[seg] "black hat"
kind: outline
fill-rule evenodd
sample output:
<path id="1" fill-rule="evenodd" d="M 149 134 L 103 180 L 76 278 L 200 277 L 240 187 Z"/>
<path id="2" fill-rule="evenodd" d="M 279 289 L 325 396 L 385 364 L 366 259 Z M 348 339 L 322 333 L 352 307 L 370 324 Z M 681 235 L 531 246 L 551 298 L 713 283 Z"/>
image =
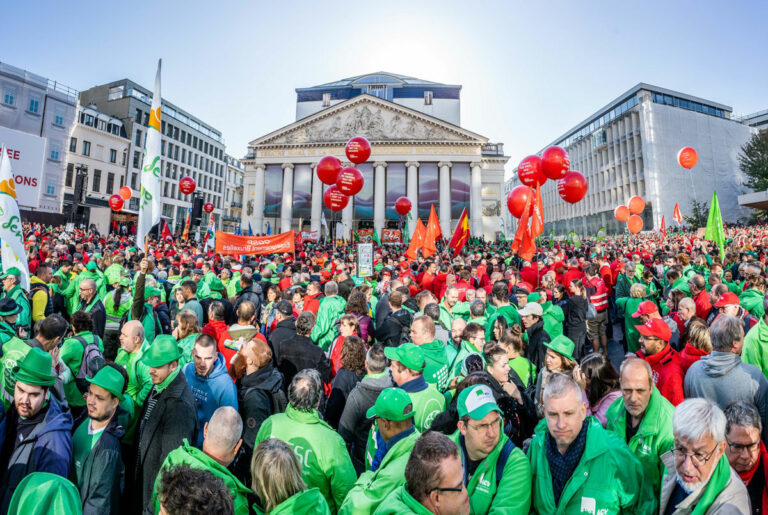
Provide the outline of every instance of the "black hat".
<path id="1" fill-rule="evenodd" d="M 20 305 L 13 299 L 9 297 L 4 298 L 0 299 L 0 316 L 9 316 L 14 315 L 20 313 L 22 309 Z"/>
<path id="2" fill-rule="evenodd" d="M 275 306 L 276 310 L 286 316 L 292 316 L 293 310 L 292 306 L 290 302 L 286 300 L 282 300 L 277 302 Z"/>

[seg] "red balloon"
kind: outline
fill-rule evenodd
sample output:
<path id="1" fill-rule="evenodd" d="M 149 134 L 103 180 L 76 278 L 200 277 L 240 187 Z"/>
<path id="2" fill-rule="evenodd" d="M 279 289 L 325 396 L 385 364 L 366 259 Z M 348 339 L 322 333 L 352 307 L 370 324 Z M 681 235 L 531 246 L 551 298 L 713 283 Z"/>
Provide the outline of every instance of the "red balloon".
<path id="1" fill-rule="evenodd" d="M 683 147 L 678 153 L 678 161 L 683 168 L 689 169 L 693 168 L 697 164 L 698 160 L 698 156 L 696 150 L 690 147 Z"/>
<path id="2" fill-rule="evenodd" d="M 345 208 L 349 201 L 349 197 L 341 192 L 336 185 L 332 185 L 324 192 L 323 197 L 324 204 L 332 211 L 336 212 Z"/>
<path id="3" fill-rule="evenodd" d="M 124 200 L 128 200 L 132 197 L 132 193 L 130 188 L 126 186 L 122 186 L 119 190 L 119 196 Z"/>
<path id="4" fill-rule="evenodd" d="M 520 163 L 518 167 L 518 175 L 521 182 L 525 185 L 531 187 L 535 187 L 537 183 L 542 186 L 547 180 L 547 176 L 544 175 L 541 170 L 541 158 L 535 154 L 524 158 Z"/>
<path id="5" fill-rule="evenodd" d="M 628 206 L 621 205 L 615 208 L 614 214 L 615 218 L 620 222 L 626 222 L 630 216 L 630 212 Z"/>
<path id="6" fill-rule="evenodd" d="M 635 234 L 641 231 L 643 227 L 643 221 L 641 217 L 637 215 L 633 215 L 628 218 L 627 224 L 627 228 L 631 233 Z"/>
<path id="7" fill-rule="evenodd" d="M 519 218 L 524 214 L 525 206 L 529 199 L 533 201 L 533 191 L 529 186 L 521 185 L 514 188 L 507 196 L 507 205 L 510 212 L 515 218 Z"/>
<path id="8" fill-rule="evenodd" d="M 364 184 L 364 178 L 361 172 L 356 167 L 347 167 L 342 169 L 338 176 L 335 184 L 341 193 L 349 196 L 353 196 L 360 192 Z"/>
<path id="9" fill-rule="evenodd" d="M 124 204 L 124 199 L 119 195 L 115 194 L 109 197 L 109 204 L 112 210 L 117 212 L 121 211 Z"/>
<path id="10" fill-rule="evenodd" d="M 580 172 L 574 171 L 569 171 L 563 178 L 559 180 L 557 184 L 558 192 L 562 199 L 569 203 L 576 203 L 583 199 L 587 192 L 588 188 L 587 180 Z"/>
<path id="11" fill-rule="evenodd" d="M 407 215 L 410 211 L 412 207 L 412 203 L 408 198 L 403 196 L 396 199 L 394 207 L 396 211 L 399 215 L 403 216 Z"/>
<path id="12" fill-rule="evenodd" d="M 639 196 L 634 196 L 629 199 L 627 206 L 631 214 L 636 215 L 642 212 L 645 206 L 645 202 L 643 198 Z"/>
<path id="13" fill-rule="evenodd" d="M 190 194 L 194 192 L 196 188 L 196 184 L 195 180 L 191 177 L 186 176 L 180 179 L 179 184 L 179 190 L 184 194 Z"/>
<path id="14" fill-rule="evenodd" d="M 565 150 L 557 146 L 551 146 L 544 150 L 541 157 L 541 171 L 548 178 L 553 180 L 563 178 L 568 171 L 569 170 L 570 162 L 569 156 Z"/>
<path id="15" fill-rule="evenodd" d="M 207 202 L 203 205 L 203 209 L 205 212 L 210 214 L 214 209 L 214 204 L 209 202 Z"/>
<path id="16" fill-rule="evenodd" d="M 347 143 L 345 149 L 346 156 L 352 163 L 359 164 L 363 163 L 368 160 L 371 154 L 371 146 L 368 140 L 363 137 L 353 137 Z"/>
<path id="17" fill-rule="evenodd" d="M 331 185 L 335 185 L 338 175 L 342 169 L 342 165 L 340 160 L 333 156 L 325 156 L 317 163 L 316 172 L 318 177 L 324 184 Z"/>

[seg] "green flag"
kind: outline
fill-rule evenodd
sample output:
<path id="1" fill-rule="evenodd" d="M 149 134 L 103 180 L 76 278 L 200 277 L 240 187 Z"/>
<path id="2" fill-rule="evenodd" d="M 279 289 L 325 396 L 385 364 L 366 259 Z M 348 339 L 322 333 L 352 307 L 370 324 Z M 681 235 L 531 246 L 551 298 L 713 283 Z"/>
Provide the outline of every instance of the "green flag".
<path id="1" fill-rule="evenodd" d="M 381 241 L 377 230 L 374 228 L 372 235 L 373 242 L 374 242 L 379 246 L 381 246 Z"/>
<path id="2" fill-rule="evenodd" d="M 721 260 L 724 260 L 725 253 L 724 246 L 725 239 L 723 222 L 716 193 L 714 190 L 713 192 L 704 239 L 718 244 Z"/>
<path id="3" fill-rule="evenodd" d="M 598 230 L 597 235 L 597 241 L 602 241 L 604 240 L 607 233 L 606 228 L 604 227 L 602 227 Z"/>

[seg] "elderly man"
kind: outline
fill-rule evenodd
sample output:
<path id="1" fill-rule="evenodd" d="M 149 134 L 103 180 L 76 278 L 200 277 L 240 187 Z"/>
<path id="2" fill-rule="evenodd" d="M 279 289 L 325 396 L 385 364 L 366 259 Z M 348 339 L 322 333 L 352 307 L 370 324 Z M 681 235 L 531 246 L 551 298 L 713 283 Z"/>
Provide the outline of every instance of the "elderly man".
<path id="1" fill-rule="evenodd" d="M 315 487 L 319 489 L 334 512 L 340 507 L 355 480 L 356 475 L 343 439 L 327 423 L 320 419 L 318 409 L 323 399 L 323 385 L 319 373 L 313 369 L 305 369 L 295 375 L 288 389 L 288 406 L 285 413 L 274 414 L 263 422 L 254 442 L 254 447 L 268 438 L 277 438 L 286 442 L 292 447 L 303 468 L 303 479 L 309 488 Z"/>
<path id="2" fill-rule="evenodd" d="M 432 318 L 426 315 L 422 315 L 416 317 L 411 325 L 410 332 L 411 342 L 419 347 L 423 353 L 426 364 L 424 371 L 424 377 L 428 383 L 435 384 L 440 391 L 444 391 L 447 387 L 450 379 L 449 362 L 445 344 L 435 339 L 436 324 Z"/>
<path id="3" fill-rule="evenodd" d="M 610 406 L 606 414 L 608 430 L 613 432 L 625 441 L 641 465 L 653 489 L 654 498 L 658 497 L 660 491 L 661 479 L 664 473 L 664 467 L 661 457 L 673 448 L 672 421 L 674 406 L 660 394 L 653 384 L 653 373 L 649 364 L 644 360 L 634 357 L 630 357 L 622 363 L 620 370 L 620 384 L 622 396 Z"/>
<path id="4" fill-rule="evenodd" d="M 451 436 L 461 450 L 464 485 L 469 495 L 472 513 L 528 514 L 531 506 L 531 474 L 530 465 L 523 452 L 512 443 L 503 431 L 502 413 L 495 400 L 491 389 L 485 385 L 475 385 L 463 390 L 457 400 L 457 408 L 459 419 L 457 426 L 459 431 Z"/>
<path id="5" fill-rule="evenodd" d="M 596 417 L 586 417 L 586 404 L 582 401 L 582 390 L 571 376 L 557 373 L 552 376 L 544 386 L 543 399 L 545 420 L 538 425 L 528 451 L 533 478 L 533 509 L 539 513 L 625 513 L 650 514 L 655 512 L 656 504 L 650 485 L 640 464 L 624 443 L 614 434 L 603 429 Z"/>
<path id="6" fill-rule="evenodd" d="M 721 409 L 707 399 L 694 398 L 686 400 L 676 408 L 673 418 L 674 449 L 663 457 L 666 468 L 662 483 L 659 514 L 705 513 L 710 514 L 721 513 L 750 514 L 749 494 L 737 472 L 731 469 L 725 453 L 726 445 L 726 419 Z"/>
<path id="7" fill-rule="evenodd" d="M 321 299 L 317 314 L 317 319 L 311 333 L 311 340 L 319 346 L 324 351 L 329 351 L 331 344 L 336 336 L 336 330 L 335 323 L 344 313 L 346 302 L 342 297 L 338 295 L 338 286 L 334 281 L 329 281 L 324 288 L 325 297 Z"/>
<path id="8" fill-rule="evenodd" d="M 134 410 L 130 423 L 126 427 L 126 434 L 121 440 L 126 444 L 131 444 L 143 404 L 153 385 L 148 366 L 141 361 L 143 354 L 142 347 L 144 343 L 144 330 L 140 321 L 128 321 L 123 325 L 119 338 L 120 345 L 115 362 L 126 370 L 128 377 L 128 383 L 124 394 L 132 399 Z"/>
<path id="9" fill-rule="evenodd" d="M 725 452 L 731 466 L 739 475 L 746 486 L 750 499 L 753 514 L 763 514 L 768 513 L 768 451 L 765 444 L 760 438 L 762 424 L 758 410 L 751 404 L 738 401 L 730 404 L 725 410 L 726 424 L 726 438 L 727 446 Z"/>
<path id="10" fill-rule="evenodd" d="M 80 302 L 79 309 L 88 313 L 93 321 L 93 333 L 103 340 L 106 323 L 106 311 L 104 306 L 97 294 L 97 287 L 96 282 L 92 279 L 84 279 L 79 283 Z"/>
<path id="11" fill-rule="evenodd" d="M 744 340 L 743 325 L 740 319 L 727 315 L 722 315 L 710 326 L 710 336 L 713 350 L 691 366 L 686 374 L 684 386 L 686 398 L 699 397 L 710 399 L 723 409 L 733 401 L 742 401 L 754 404 L 759 410 L 763 424 L 763 439 L 768 438 L 768 380 L 756 366 L 742 362 L 740 358 Z"/>

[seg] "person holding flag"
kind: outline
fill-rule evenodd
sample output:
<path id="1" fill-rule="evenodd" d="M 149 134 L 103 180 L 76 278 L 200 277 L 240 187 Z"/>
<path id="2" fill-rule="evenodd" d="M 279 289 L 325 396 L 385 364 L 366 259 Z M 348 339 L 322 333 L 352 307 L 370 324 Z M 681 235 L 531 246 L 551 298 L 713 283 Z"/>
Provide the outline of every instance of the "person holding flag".
<path id="1" fill-rule="evenodd" d="M 159 60 L 156 74 L 154 91 L 147 130 L 142 167 L 136 245 L 141 250 L 146 251 L 146 241 L 153 227 L 160 222 L 161 210 L 161 124 L 161 66 L 162 60 Z"/>

